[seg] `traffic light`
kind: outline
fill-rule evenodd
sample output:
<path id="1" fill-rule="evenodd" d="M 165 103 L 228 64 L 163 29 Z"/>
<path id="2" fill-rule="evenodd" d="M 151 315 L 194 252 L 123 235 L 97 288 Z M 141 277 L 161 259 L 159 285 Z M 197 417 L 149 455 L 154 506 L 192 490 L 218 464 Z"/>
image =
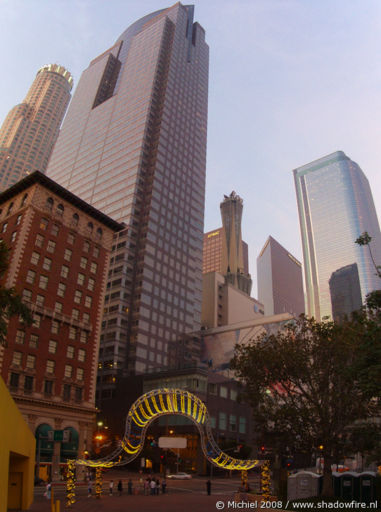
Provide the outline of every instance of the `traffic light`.
<path id="1" fill-rule="evenodd" d="M 265 452 L 265 447 L 263 444 L 260 448 L 261 454 L 264 454 Z"/>

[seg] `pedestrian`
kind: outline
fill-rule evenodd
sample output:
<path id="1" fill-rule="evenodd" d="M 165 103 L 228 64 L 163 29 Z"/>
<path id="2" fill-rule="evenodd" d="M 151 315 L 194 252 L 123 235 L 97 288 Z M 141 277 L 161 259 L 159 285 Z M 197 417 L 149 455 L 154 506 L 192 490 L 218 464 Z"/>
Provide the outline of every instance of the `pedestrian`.
<path id="1" fill-rule="evenodd" d="M 206 485 L 207 491 L 207 495 L 211 495 L 211 481 L 209 480 L 207 480 Z"/>
<path id="2" fill-rule="evenodd" d="M 151 495 L 155 495 L 156 483 L 155 479 L 153 478 L 152 478 L 150 483 Z"/>
<path id="3" fill-rule="evenodd" d="M 166 482 L 165 477 L 162 481 L 161 485 L 162 487 L 162 494 L 165 494 L 166 492 Z"/>
<path id="4" fill-rule="evenodd" d="M 144 482 L 144 495 L 148 495 L 149 494 L 150 484 L 150 478 L 149 480 L 148 476 Z"/>
<path id="5" fill-rule="evenodd" d="M 123 489 L 123 485 L 121 480 L 119 480 L 117 488 L 119 493 L 119 496 L 123 495 L 122 494 Z"/>
<path id="6" fill-rule="evenodd" d="M 160 486 L 160 482 L 158 477 L 156 480 L 156 486 L 155 490 L 156 495 L 159 495 Z"/>
<path id="7" fill-rule="evenodd" d="M 51 497 L 51 483 L 48 479 L 48 481 L 46 485 L 46 490 L 45 495 L 47 499 L 50 499 Z"/>
<path id="8" fill-rule="evenodd" d="M 133 484 L 131 478 L 128 481 L 128 494 L 131 495 L 133 494 Z"/>
<path id="9" fill-rule="evenodd" d="M 112 479 L 109 483 L 109 495 L 111 496 L 113 495 L 113 491 L 114 483 Z"/>
<path id="10" fill-rule="evenodd" d="M 88 498 L 92 497 L 92 482 L 89 478 L 88 483 Z"/>

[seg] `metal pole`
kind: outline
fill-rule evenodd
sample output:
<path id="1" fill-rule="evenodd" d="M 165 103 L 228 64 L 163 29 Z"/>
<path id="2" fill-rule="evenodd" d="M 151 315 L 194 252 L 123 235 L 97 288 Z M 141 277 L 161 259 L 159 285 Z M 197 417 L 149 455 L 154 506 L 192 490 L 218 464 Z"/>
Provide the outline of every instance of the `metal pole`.
<path id="1" fill-rule="evenodd" d="M 36 470 L 36 478 L 39 478 L 40 476 L 40 446 L 41 434 L 39 433 L 37 437 L 37 451 Z"/>

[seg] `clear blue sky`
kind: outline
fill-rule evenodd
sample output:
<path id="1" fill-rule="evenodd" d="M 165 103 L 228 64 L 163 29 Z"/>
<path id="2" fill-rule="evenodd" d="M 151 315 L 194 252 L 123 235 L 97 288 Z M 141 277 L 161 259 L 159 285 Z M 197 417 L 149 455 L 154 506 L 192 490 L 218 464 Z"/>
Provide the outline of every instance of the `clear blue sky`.
<path id="1" fill-rule="evenodd" d="M 219 208 L 223 195 L 235 190 L 244 200 L 243 238 L 249 243 L 251 274 L 256 278 L 256 257 L 270 234 L 298 258 L 302 259 L 299 228 L 292 169 L 337 150 L 342 150 L 361 167 L 369 179 L 379 216 L 381 212 L 381 151 L 380 132 L 381 110 L 381 1 L 373 0 L 195 0 L 195 18 L 205 29 L 210 52 L 209 115 L 205 231 L 213 229 L 221 224 Z M 118 37 L 132 22 L 150 12 L 173 5 L 162 0 L 0 0 L 0 34 L 2 78 L 0 82 L 0 123 L 14 105 L 22 101 L 39 67 L 48 63 L 62 63 L 72 74 L 76 84 L 90 61 L 113 44 Z"/>

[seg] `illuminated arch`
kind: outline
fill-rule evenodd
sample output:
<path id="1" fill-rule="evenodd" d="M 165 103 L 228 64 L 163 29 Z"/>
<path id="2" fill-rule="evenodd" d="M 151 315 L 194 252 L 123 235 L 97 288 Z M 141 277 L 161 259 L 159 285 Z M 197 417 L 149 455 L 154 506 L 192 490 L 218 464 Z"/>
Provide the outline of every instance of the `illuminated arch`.
<path id="1" fill-rule="evenodd" d="M 211 464 L 229 470 L 248 470 L 260 464 L 259 460 L 243 460 L 234 458 L 222 451 L 216 443 L 213 437 L 206 405 L 195 395 L 185 390 L 164 388 L 150 391 L 139 398 L 133 403 L 127 415 L 125 432 L 118 448 L 107 457 L 97 460 L 91 460 L 77 459 L 76 464 L 94 467 L 108 467 L 124 465 L 129 463 L 138 456 L 143 448 L 146 433 L 150 423 L 159 417 L 170 414 L 181 415 L 191 419 L 199 430 L 202 448 L 205 456 Z"/>

